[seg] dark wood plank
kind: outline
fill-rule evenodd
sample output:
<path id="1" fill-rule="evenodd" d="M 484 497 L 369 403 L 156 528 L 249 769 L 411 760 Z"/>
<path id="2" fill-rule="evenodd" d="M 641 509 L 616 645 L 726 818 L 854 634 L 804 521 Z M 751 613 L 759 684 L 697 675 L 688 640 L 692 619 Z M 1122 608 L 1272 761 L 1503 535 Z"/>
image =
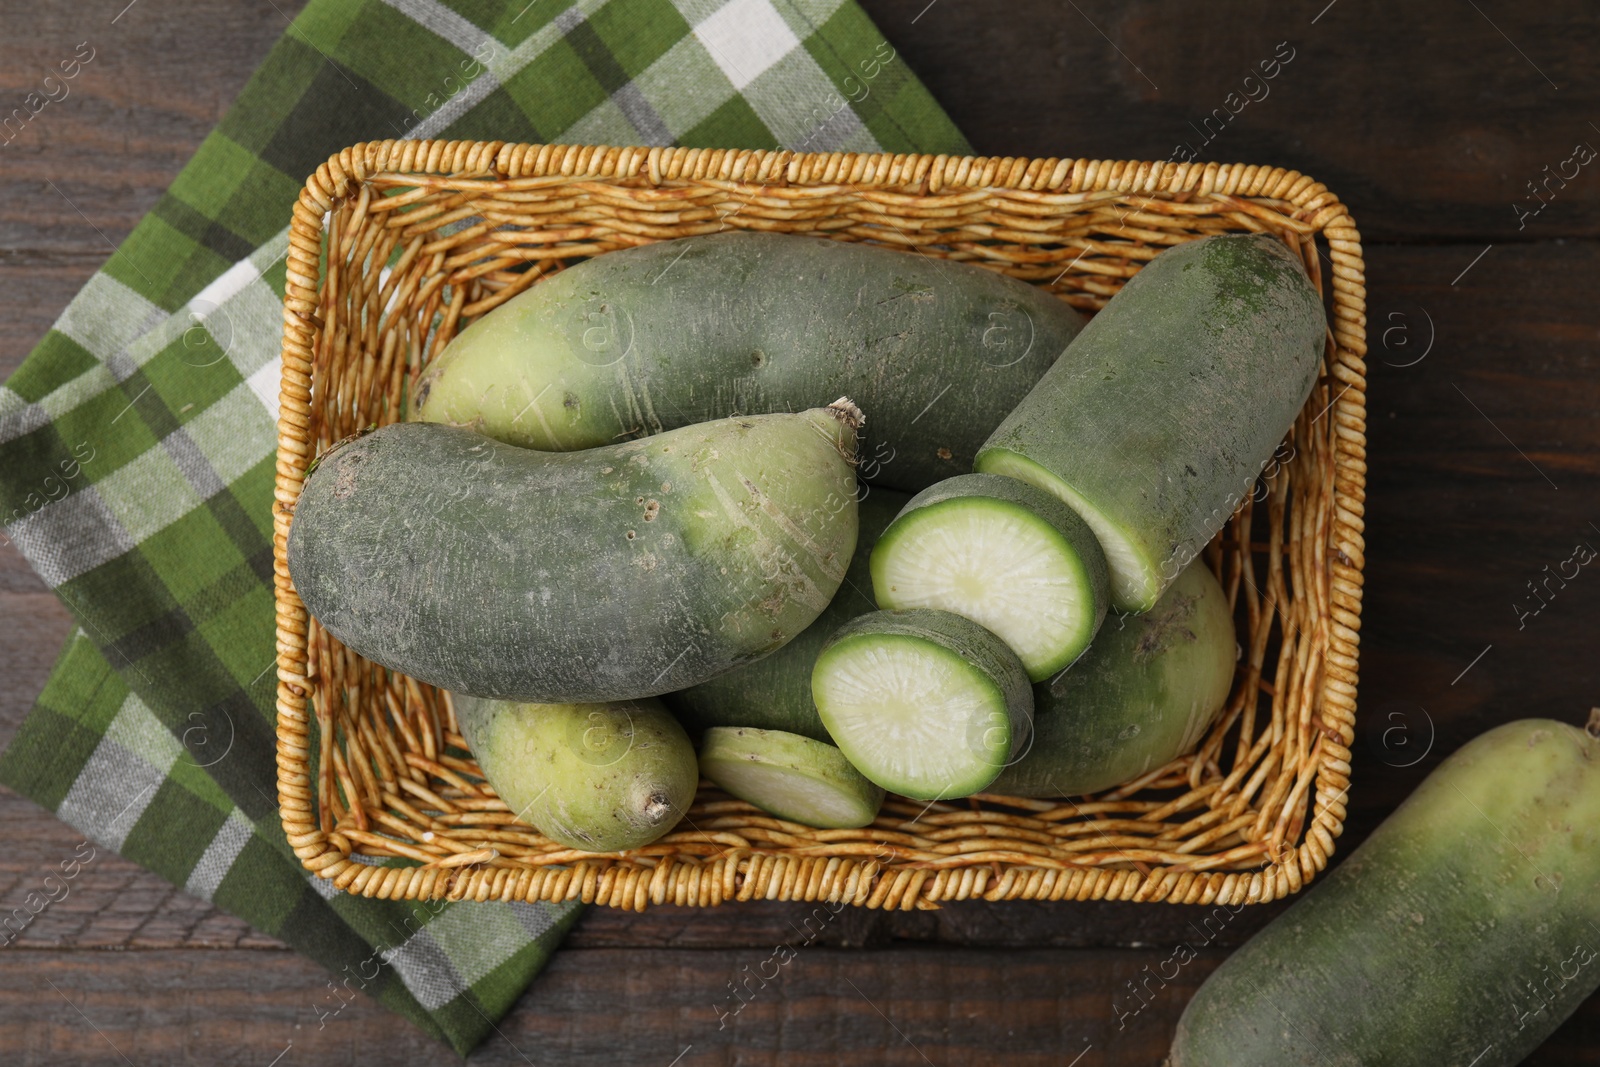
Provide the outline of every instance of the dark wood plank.
<path id="1" fill-rule="evenodd" d="M 921 0 L 867 0 L 866 9 L 981 152 L 1164 160 L 1186 141 L 1204 158 L 1297 167 L 1323 180 L 1346 200 L 1369 239 L 1499 239 L 1600 234 L 1600 181 L 1586 165 L 1569 182 L 1551 178 L 1579 141 L 1600 142 L 1588 123 L 1600 104 L 1587 62 L 1600 34 L 1579 0 L 1539 6 L 1428 4 L 1385 12 L 1380 24 L 1354 0 L 1338 3 L 1311 24 L 1322 4 L 1278 6 L 1241 2 L 1182 7 L 1153 3 L 1060 5 L 1044 0 L 1019 0 L 1002 8 Z M 96 50 L 66 99 L 48 106 L 5 151 L 11 196 L 0 202 L 0 248 L 110 252 L 78 210 L 115 243 L 159 196 L 301 3 L 237 10 L 181 1 L 135 8 L 117 22 L 81 19 L 71 7 L 28 8 L 9 18 L 0 50 L 0 92 L 20 97 L 87 37 Z M 1213 118 L 1209 145 L 1194 130 L 1235 91 L 1287 40 L 1295 57 L 1224 127 Z M 1513 204 L 1536 209 L 1529 181 L 1549 205 L 1523 227 Z"/>
<path id="2" fill-rule="evenodd" d="M 94 252 L 56 253 L 21 252 L 0 248 L 0 291 L 7 295 L 0 309 L 0 382 L 11 375 L 105 258 L 105 254 Z"/>
<path id="3" fill-rule="evenodd" d="M 1525 584 L 1557 569 L 1580 540 L 1599 548 L 1600 433 L 1592 419 L 1600 401 L 1593 346 L 1600 322 L 1594 303 L 1578 293 L 1584 277 L 1600 267 L 1600 246 L 1584 243 L 1496 246 L 1455 287 L 1450 284 L 1476 250 L 1381 248 L 1370 258 L 1374 342 L 1369 397 L 1370 479 L 1361 694 L 1362 735 L 1352 793 L 1357 798 L 1352 830 L 1359 838 L 1448 752 L 1496 723 L 1539 715 L 1581 724 L 1600 695 L 1593 636 L 1600 631 L 1600 577 L 1584 567 L 1538 616 L 1519 621 L 1514 603 L 1538 606 Z M 1385 752 L 1384 732 L 1398 725 L 1413 747 Z M 1430 318 L 1437 335 L 1429 356 L 1410 367 L 1428 340 Z M 1432 736 L 1432 752 L 1413 766 L 1409 764 Z"/>
<path id="4" fill-rule="evenodd" d="M 1150 1004 L 1119 1028 L 1110 989 L 1167 958 L 1156 951 L 1114 954 L 1063 950 L 935 952 L 907 949 L 854 953 L 804 945 L 780 964 L 769 947 L 742 951 L 660 950 L 643 959 L 630 950 L 600 950 L 560 953 L 471 1061 L 483 1065 L 535 1063 L 730 1065 L 870 1063 L 1063 1065 L 1084 1052 L 1079 1064 L 1152 1064 L 1159 1060 L 1181 1005 L 1218 958 L 1209 953 L 1186 966 L 1164 990 L 1152 982 Z M 115 967 L 102 966 L 91 953 L 33 952 L 27 968 L 0 968 L 0 1043 L 21 1067 L 175 1062 L 266 1064 L 293 1046 L 284 1063 L 337 1062 L 355 1067 L 429 1061 L 445 1054 L 434 1041 L 359 996 L 319 1028 L 319 1013 L 339 1007 L 319 968 L 288 953 L 152 951 L 118 954 Z M 1127 1014 L 1135 1002 L 1128 994 L 1115 1007 Z M 728 985 L 747 982 L 738 1001 Z"/>
<path id="5" fill-rule="evenodd" d="M 1195 147 L 1198 160 L 1278 165 L 1311 174 L 1342 196 L 1368 240 L 1494 240 L 1600 234 L 1600 158 L 1539 191 L 1549 206 L 1521 229 L 1513 203 L 1538 208 L 1525 183 L 1545 181 L 1545 165 L 1556 171 L 1582 140 L 1600 149 L 1600 84 L 1590 75 L 1600 27 L 1581 0 L 1536 5 L 1428 3 L 1377 7 L 1352 0 L 1273 5 L 1239 0 L 1202 4 L 1024 1 L 997 5 L 919 0 L 863 0 L 863 7 L 981 153 L 1165 161 L 1183 142 Z M 1270 81 L 1260 82 L 1260 67 L 1287 40 L 1293 58 Z M 1217 108 L 1208 145 L 1197 131 Z"/>
<path id="6" fill-rule="evenodd" d="M 600 950 L 561 952 L 470 1060 L 481 1067 L 535 1063 L 725 1067 L 856 1064 L 1150 1067 L 1160 1062 L 1185 1002 L 1222 954 L 1205 950 L 1185 966 L 1174 966 L 1176 945 L 1143 951 L 1104 952 L 1060 949 L 842 951 L 810 945 L 776 957 L 772 947 L 734 951 Z M 0 967 L 0 1044 L 19 1067 L 126 1067 L 126 1063 L 337 1064 L 358 1067 L 434 1061 L 449 1055 L 433 1040 L 360 995 L 341 1005 L 318 967 L 290 953 L 176 951 L 120 952 L 112 964 L 96 952 L 29 952 L 27 967 Z M 1586 1011 L 1568 1022 L 1526 1064 L 1530 1067 L 1600 1064 L 1600 1018 Z"/>
<path id="7" fill-rule="evenodd" d="M 278 0 L 265 4 L 219 6 L 196 0 L 130 5 L 124 0 L 98 0 L 88 5 L 7 3 L 0 6 L 0 99 L 6 101 L 6 115 L 86 42 L 94 55 L 67 84 L 68 95 L 46 105 L 0 153 L 6 195 L 0 198 L 0 248 L 10 250 L 92 252 L 104 258 L 154 204 L 219 119 L 305 0 Z"/>
<path id="8" fill-rule="evenodd" d="M 74 628 L 67 609 L 30 568 L 13 543 L 0 536 L 0 620 L 4 620 L 5 639 L 0 640 L 0 747 L 8 743 L 43 687 L 65 638 Z"/>
<path id="9" fill-rule="evenodd" d="M 0 744 L 7 744 L 43 687 L 63 642 L 73 627 L 70 615 L 57 597 L 46 589 L 21 558 L 14 545 L 7 542 L 0 545 L 0 619 L 4 619 L 6 639 L 0 641 Z M 39 587 L 16 592 L 5 587 L 14 584 L 19 585 L 35 584 Z"/>

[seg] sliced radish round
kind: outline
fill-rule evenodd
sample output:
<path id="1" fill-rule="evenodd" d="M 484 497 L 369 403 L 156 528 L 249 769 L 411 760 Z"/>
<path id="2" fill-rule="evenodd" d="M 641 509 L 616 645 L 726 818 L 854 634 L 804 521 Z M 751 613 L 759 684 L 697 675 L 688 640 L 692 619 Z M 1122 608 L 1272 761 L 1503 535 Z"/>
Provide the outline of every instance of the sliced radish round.
<path id="1" fill-rule="evenodd" d="M 1141 776 L 1195 748 L 1227 703 L 1233 684 L 1238 647 L 1233 615 L 1222 587 L 1203 560 L 1191 563 L 1148 613 L 1109 618 L 1090 649 L 1067 671 L 1034 689 L 1036 704 L 1032 744 L 1024 756 L 1009 765 L 986 791 L 994 794 L 1024 797 L 1060 797 L 1099 792 Z"/>
<path id="2" fill-rule="evenodd" d="M 1088 646 L 1106 614 L 1109 600 L 1109 571 L 1095 532 L 1065 502 L 1035 485 L 994 474 L 969 474 L 948 479 L 916 495 L 879 540 L 872 554 L 873 591 L 880 607 L 888 609 L 937 608 L 974 620 L 1003 639 L 1020 658 L 1032 681 L 1042 681 L 1070 665 Z"/>
<path id="3" fill-rule="evenodd" d="M 1031 729 L 1033 696 L 1025 668 L 1004 641 L 980 625 L 954 613 L 928 609 L 877 612 L 854 619 L 835 633 L 818 658 L 812 678 L 813 698 L 825 726 L 849 762 L 870 780 L 902 796 L 923 800 L 958 798 L 986 788 L 1024 744 Z"/>
<path id="4" fill-rule="evenodd" d="M 699 755 L 700 772 L 728 793 L 782 819 L 818 828 L 859 828 L 872 823 L 884 799 L 884 790 L 863 776 L 835 746 L 785 731 L 744 728 L 719 727 L 706 730 Z"/>

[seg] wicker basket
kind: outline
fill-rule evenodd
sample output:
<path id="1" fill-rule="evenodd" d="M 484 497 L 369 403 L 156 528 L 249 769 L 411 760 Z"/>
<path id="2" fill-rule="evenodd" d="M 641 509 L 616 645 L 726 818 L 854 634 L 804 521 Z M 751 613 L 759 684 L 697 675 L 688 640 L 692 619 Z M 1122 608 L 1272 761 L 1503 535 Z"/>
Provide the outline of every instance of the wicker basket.
<path id="1" fill-rule="evenodd" d="M 623 908 L 755 899 L 816 900 L 905 909 L 967 899 L 1108 899 L 1197 903 L 1263 902 L 1295 892 L 1326 865 L 1343 822 L 1354 718 L 1362 577 L 1365 462 L 1365 287 L 1360 237 L 1345 207 L 1320 184 L 1299 173 L 1258 166 L 403 141 L 360 144 L 333 157 L 308 180 L 293 213 L 288 258 L 274 530 L 278 665 L 278 783 L 286 836 L 306 866 L 349 892 L 392 899 L 586 900 Z M 307 617 L 283 560 L 290 519 L 308 464 L 331 443 L 363 427 L 397 420 L 409 382 L 465 323 L 580 256 L 729 228 L 817 234 L 972 262 L 1043 286 L 1080 309 L 1095 310 L 1162 248 L 1212 233 L 1273 231 L 1300 255 L 1318 288 L 1331 291 L 1332 326 L 1322 376 L 1291 434 L 1292 451 L 1206 551 L 1235 607 L 1242 656 L 1229 706 L 1197 752 L 1092 799 L 1045 801 L 982 797 L 923 806 L 892 797 L 869 829 L 819 831 L 775 819 L 704 784 L 682 828 L 644 849 L 604 856 L 564 850 L 514 818 L 479 776 L 442 694 L 347 651 Z"/>

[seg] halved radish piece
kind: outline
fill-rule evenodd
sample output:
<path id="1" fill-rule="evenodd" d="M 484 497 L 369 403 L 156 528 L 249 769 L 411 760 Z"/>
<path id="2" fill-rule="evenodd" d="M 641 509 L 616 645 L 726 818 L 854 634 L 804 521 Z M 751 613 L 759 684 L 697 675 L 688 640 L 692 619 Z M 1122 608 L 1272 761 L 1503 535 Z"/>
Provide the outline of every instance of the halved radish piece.
<path id="1" fill-rule="evenodd" d="M 700 772 L 728 793 L 780 818 L 818 828 L 858 828 L 871 824 L 882 804 L 885 791 L 862 775 L 836 747 L 807 737 L 778 730 L 720 727 L 706 730 L 699 755 Z"/>
<path id="2" fill-rule="evenodd" d="M 871 563 L 875 599 L 885 609 L 935 608 L 956 613 L 979 623 L 1004 640 L 1019 657 L 1032 681 L 1042 681 L 1071 664 L 1088 646 L 1105 617 L 1110 597 L 1107 562 L 1093 531 L 1066 503 L 1038 486 L 994 474 L 969 474 L 948 479 L 915 495 L 876 544 Z"/>
<path id="3" fill-rule="evenodd" d="M 854 619 L 836 632 L 819 656 L 812 677 L 813 698 L 824 724 L 847 759 L 866 777 L 889 790 L 912 799 L 932 800 L 962 797 L 986 788 L 1025 743 L 1031 730 L 1033 699 L 1025 668 L 1003 640 L 980 625 L 953 613 L 929 609 L 877 612 Z"/>
<path id="4" fill-rule="evenodd" d="M 1137 273 L 1091 322 L 978 451 L 974 470 L 1019 478 L 1054 493 L 1080 514 L 1096 532 L 1111 568 L 1113 605 L 1121 612 L 1147 612 L 1248 496 L 1308 397 L 1321 371 L 1328 326 L 1321 298 L 1296 253 L 1274 234 L 1205 237 L 1165 250 Z"/>

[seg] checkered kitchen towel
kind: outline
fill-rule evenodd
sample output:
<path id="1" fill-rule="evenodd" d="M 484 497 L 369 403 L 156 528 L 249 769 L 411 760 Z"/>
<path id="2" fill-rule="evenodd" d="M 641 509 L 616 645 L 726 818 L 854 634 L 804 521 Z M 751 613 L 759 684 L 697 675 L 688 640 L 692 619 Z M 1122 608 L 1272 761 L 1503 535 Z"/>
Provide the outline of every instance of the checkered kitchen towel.
<path id="1" fill-rule="evenodd" d="M 0 763 L 0 780 L 55 811 L 82 833 L 318 959 L 349 989 L 363 989 L 464 1053 L 477 1044 L 538 971 L 575 917 L 577 905 L 395 903 L 351 897 L 306 874 L 286 845 L 275 810 L 271 514 L 285 224 L 303 178 L 339 148 L 365 140 L 399 137 L 966 153 L 969 147 L 862 11 L 849 0 L 311 0 L 195 157 L 0 392 L 0 519 L 25 556 L 68 605 L 79 624 L 37 705 Z M 343 1003 L 330 994 L 319 1016 Z"/>

